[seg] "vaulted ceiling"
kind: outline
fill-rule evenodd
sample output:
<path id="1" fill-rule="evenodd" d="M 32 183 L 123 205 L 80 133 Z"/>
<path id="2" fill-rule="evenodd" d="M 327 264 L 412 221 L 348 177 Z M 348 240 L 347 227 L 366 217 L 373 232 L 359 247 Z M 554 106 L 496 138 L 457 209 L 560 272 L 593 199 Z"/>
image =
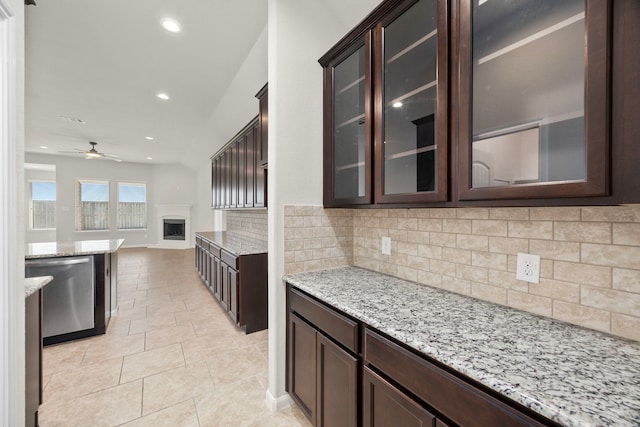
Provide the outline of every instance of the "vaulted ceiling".
<path id="1" fill-rule="evenodd" d="M 26 99 L 26 152 L 54 154 L 90 149 L 89 141 L 96 141 L 98 151 L 115 154 L 124 161 L 156 164 L 182 162 L 197 145 L 203 143 L 206 126 L 226 89 L 267 24 L 267 0 L 54 0 L 37 0 L 37 6 L 26 6 Z M 362 10 L 370 10 L 378 2 L 370 0 L 322 0 L 348 30 L 363 16 Z M 177 20 L 183 29 L 178 33 L 169 33 L 160 24 L 165 16 Z M 155 96 L 164 91 L 171 99 L 164 101 Z"/>

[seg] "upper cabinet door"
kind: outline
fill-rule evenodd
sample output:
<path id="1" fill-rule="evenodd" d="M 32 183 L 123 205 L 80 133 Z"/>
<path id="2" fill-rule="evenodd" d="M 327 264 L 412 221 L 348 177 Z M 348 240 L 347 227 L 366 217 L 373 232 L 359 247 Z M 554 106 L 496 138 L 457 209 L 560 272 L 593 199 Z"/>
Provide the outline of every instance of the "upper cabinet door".
<path id="1" fill-rule="evenodd" d="M 605 0 L 521 0 L 516 2 L 497 0 L 462 1 L 459 12 L 460 31 L 459 50 L 459 146 L 458 196 L 459 200 L 514 199 L 601 196 L 609 194 L 609 64 L 610 2 Z"/>
<path id="2" fill-rule="evenodd" d="M 371 203 L 371 136 L 370 125 L 371 121 L 370 94 L 370 33 L 367 33 L 326 64 L 324 70 L 324 202 L 324 206 L 341 206 Z"/>
<path id="3" fill-rule="evenodd" d="M 446 0 L 408 0 L 402 2 L 377 25 L 374 31 L 374 71 L 375 185 L 375 203 L 406 203 L 447 201 L 448 144 L 447 129 L 447 58 L 448 11 Z"/>

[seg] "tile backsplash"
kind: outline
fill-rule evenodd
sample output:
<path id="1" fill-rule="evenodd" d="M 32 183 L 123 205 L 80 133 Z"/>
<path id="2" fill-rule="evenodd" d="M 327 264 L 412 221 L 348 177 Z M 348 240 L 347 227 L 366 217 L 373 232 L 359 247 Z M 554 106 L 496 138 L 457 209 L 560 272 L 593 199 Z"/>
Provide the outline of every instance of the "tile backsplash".
<path id="1" fill-rule="evenodd" d="M 347 265 L 357 266 L 428 285 L 633 339 L 640 340 L 640 205 L 593 207 L 384 209 L 324 209 L 318 206 L 285 206 L 285 273 L 291 273 Z M 541 255 L 540 284 L 532 284 L 516 279 L 516 260 L 518 252 Z M 382 255 L 380 248 L 383 235 L 391 238 L 391 255 Z"/>
<path id="2" fill-rule="evenodd" d="M 227 231 L 231 231 L 247 235 L 256 239 L 266 241 L 268 240 L 267 215 L 267 210 L 247 210 L 245 211 L 226 211 L 226 217 Z"/>

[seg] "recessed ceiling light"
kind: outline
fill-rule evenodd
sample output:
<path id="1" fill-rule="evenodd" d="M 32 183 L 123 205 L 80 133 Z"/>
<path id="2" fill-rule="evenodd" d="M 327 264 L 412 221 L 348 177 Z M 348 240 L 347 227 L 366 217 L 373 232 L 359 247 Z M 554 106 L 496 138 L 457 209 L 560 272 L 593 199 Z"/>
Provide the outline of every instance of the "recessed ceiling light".
<path id="1" fill-rule="evenodd" d="M 147 160 L 151 160 L 154 158 L 150 157 L 146 157 Z"/>
<path id="2" fill-rule="evenodd" d="M 163 18 L 161 21 L 162 26 L 168 31 L 173 33 L 177 33 L 181 31 L 181 27 L 179 23 L 176 20 L 168 18 Z"/>
<path id="3" fill-rule="evenodd" d="M 154 140 L 154 137 L 149 136 L 145 136 L 145 139 L 150 140 Z"/>
<path id="4" fill-rule="evenodd" d="M 47 149 L 50 147 L 42 145 L 39 147 L 43 149 Z"/>
<path id="5" fill-rule="evenodd" d="M 169 100 L 170 98 L 168 94 L 161 92 L 156 94 L 157 98 L 164 100 Z"/>
<path id="6" fill-rule="evenodd" d="M 391 105 L 395 108 L 399 108 L 403 106 L 403 103 L 399 101 L 396 102 L 392 104 L 394 105 Z"/>

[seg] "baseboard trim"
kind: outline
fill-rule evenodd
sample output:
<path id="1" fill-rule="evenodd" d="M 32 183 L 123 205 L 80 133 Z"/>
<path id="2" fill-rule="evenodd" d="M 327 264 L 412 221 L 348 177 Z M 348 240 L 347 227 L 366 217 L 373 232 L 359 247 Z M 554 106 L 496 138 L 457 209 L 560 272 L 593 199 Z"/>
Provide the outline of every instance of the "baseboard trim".
<path id="1" fill-rule="evenodd" d="M 291 399 L 287 393 L 277 398 L 272 395 L 270 391 L 267 388 L 265 400 L 266 405 L 271 412 L 277 412 L 290 406 L 292 403 Z"/>

